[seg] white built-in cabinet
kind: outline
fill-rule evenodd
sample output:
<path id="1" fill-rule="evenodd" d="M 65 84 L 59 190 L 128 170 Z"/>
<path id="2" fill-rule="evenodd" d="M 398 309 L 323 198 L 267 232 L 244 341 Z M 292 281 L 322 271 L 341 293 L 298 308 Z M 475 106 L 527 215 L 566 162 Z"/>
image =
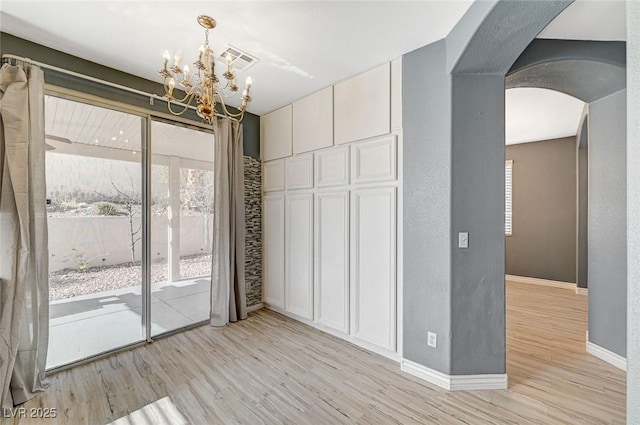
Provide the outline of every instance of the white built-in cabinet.
<path id="1" fill-rule="evenodd" d="M 293 103 L 293 114 L 292 118 L 293 128 L 293 153 L 295 154 L 312 151 L 333 145 L 333 87 L 328 87 Z"/>
<path id="2" fill-rule="evenodd" d="M 392 357 L 398 352 L 398 311 L 399 307 L 398 268 L 400 183 L 401 166 L 399 162 L 401 141 L 401 61 L 397 60 L 318 92 L 291 105 L 292 109 L 283 108 L 263 117 L 262 126 L 289 126 L 289 130 L 262 128 L 264 208 L 263 212 L 264 302 L 269 307 L 367 348 Z"/>
<path id="3" fill-rule="evenodd" d="M 349 228 L 349 190 L 340 190 L 338 191 L 320 192 L 315 195 L 315 260 L 314 264 L 315 274 L 315 313 L 314 318 L 318 323 L 346 334 L 349 334 L 349 287 L 350 275 Z"/>
<path id="4" fill-rule="evenodd" d="M 274 191 L 283 191 L 285 188 L 285 160 L 283 159 L 271 161 L 263 163 L 263 188 L 265 192 Z"/>
<path id="5" fill-rule="evenodd" d="M 285 195 L 281 192 L 279 193 L 266 195 L 263 199 L 263 243 L 265 248 L 263 251 L 263 299 L 268 305 L 280 308 L 285 308 Z"/>
<path id="6" fill-rule="evenodd" d="M 397 135 L 389 134 L 376 138 L 293 156 L 285 160 L 285 190 L 272 190 L 282 178 L 281 160 L 266 162 L 263 168 L 273 175 L 265 178 L 264 243 L 265 267 L 265 304 L 296 318 L 307 320 L 366 347 L 379 349 L 388 354 L 396 351 L 396 273 L 397 221 Z M 283 198 L 286 205 L 284 212 L 284 226 L 281 215 Z M 284 256 L 280 244 L 284 239 Z"/>
<path id="7" fill-rule="evenodd" d="M 313 193 L 298 193 L 286 196 L 285 231 L 286 238 L 285 257 L 286 276 L 285 281 L 285 310 L 298 316 L 308 319 L 313 319 Z"/>
<path id="8" fill-rule="evenodd" d="M 287 157 L 292 155 L 292 105 L 288 105 L 270 113 L 261 116 L 261 156 L 263 161 L 267 161 Z"/>
<path id="9" fill-rule="evenodd" d="M 352 335 L 360 339 L 391 351 L 395 351 L 395 318 L 396 268 L 395 264 L 396 252 L 396 187 L 385 187 L 383 188 L 358 189 L 353 192 L 352 244 L 351 242 L 353 260 L 351 269 L 352 283 L 351 311 Z"/>
<path id="10" fill-rule="evenodd" d="M 306 154 L 304 155 L 299 155 L 286 159 L 286 165 L 287 163 L 286 172 L 287 188 L 291 190 L 296 189 L 311 189 L 313 186 L 313 154 Z"/>
<path id="11" fill-rule="evenodd" d="M 347 80 L 334 85 L 334 139 L 336 144 L 348 143 L 374 136 L 386 134 L 390 132 L 391 111 L 390 64 L 387 63 L 369 71 Z"/>

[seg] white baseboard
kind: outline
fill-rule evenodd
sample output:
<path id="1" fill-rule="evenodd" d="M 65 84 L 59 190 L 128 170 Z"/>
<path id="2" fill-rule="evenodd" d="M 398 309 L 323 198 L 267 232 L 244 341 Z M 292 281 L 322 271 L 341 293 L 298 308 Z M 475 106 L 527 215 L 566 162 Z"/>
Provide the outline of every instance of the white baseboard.
<path id="1" fill-rule="evenodd" d="M 626 372 L 627 368 L 627 359 L 600 346 L 589 341 L 588 338 L 588 332 L 587 334 L 586 347 L 586 351 L 590 354 Z"/>
<path id="2" fill-rule="evenodd" d="M 577 285 L 575 290 L 576 294 L 581 295 L 588 296 L 588 288 L 577 287 Z"/>
<path id="3" fill-rule="evenodd" d="M 505 275 L 506 280 L 519 283 L 525 283 L 538 285 L 559 288 L 573 290 L 575 291 L 577 287 L 576 283 L 566 282 L 535 278 L 529 277 L 510 275 Z"/>
<path id="4" fill-rule="evenodd" d="M 247 307 L 247 313 L 250 313 L 258 310 L 264 308 L 264 304 L 262 303 L 258 303 L 260 304 L 257 304 L 250 306 Z"/>
<path id="5" fill-rule="evenodd" d="M 424 380 L 428 382 L 450 391 L 508 389 L 508 378 L 507 374 L 492 374 L 470 375 L 448 375 L 408 360 L 402 358 L 401 365 L 401 370 L 404 372 Z"/>

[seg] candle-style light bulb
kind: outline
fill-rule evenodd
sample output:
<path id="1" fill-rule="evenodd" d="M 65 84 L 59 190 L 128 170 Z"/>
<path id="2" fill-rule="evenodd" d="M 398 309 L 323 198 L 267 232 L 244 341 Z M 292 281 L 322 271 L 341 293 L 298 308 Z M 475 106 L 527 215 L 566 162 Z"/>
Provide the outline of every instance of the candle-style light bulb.
<path id="1" fill-rule="evenodd" d="M 185 65 L 183 70 L 184 76 L 184 80 L 186 83 L 189 79 L 189 74 L 190 70 L 188 65 Z"/>
<path id="2" fill-rule="evenodd" d="M 174 66 L 178 67 L 182 56 L 182 54 L 181 50 L 177 50 L 175 53 L 174 58 Z"/>
<path id="3" fill-rule="evenodd" d="M 168 63 L 168 62 L 170 58 L 170 52 L 167 50 L 165 50 L 163 54 L 163 59 L 165 64 Z"/>
<path id="4" fill-rule="evenodd" d="M 226 59 L 226 64 L 228 68 L 230 67 L 233 59 L 230 53 L 226 53 L 225 57 Z"/>
<path id="5" fill-rule="evenodd" d="M 202 61 L 202 56 L 205 50 L 205 46 L 204 45 L 200 45 L 199 50 L 199 59 L 197 60 Z"/>
<path id="6" fill-rule="evenodd" d="M 250 89 L 252 85 L 252 77 L 250 76 L 248 77 L 247 77 L 246 81 L 246 85 L 247 89 Z"/>
<path id="7" fill-rule="evenodd" d="M 171 96 L 173 91 L 175 87 L 175 82 L 174 78 L 170 78 L 168 82 L 169 89 L 168 94 L 170 96 Z"/>

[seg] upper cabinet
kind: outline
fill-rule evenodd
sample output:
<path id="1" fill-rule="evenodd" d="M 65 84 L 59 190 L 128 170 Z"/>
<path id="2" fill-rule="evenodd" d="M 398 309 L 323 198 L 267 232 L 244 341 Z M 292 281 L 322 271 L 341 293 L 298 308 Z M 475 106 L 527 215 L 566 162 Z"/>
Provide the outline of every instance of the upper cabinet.
<path id="1" fill-rule="evenodd" d="M 336 144 L 346 143 L 389 133 L 391 128 L 391 66 L 389 62 L 383 65 L 345 81 L 334 85 L 334 139 Z"/>
<path id="2" fill-rule="evenodd" d="M 293 153 L 296 154 L 316 150 L 322 148 L 333 146 L 333 87 L 328 87 L 322 90 L 293 103 Z"/>
<path id="3" fill-rule="evenodd" d="M 292 155 L 292 104 L 286 106 L 261 117 L 261 152 L 262 160 L 265 161 L 287 157 Z"/>

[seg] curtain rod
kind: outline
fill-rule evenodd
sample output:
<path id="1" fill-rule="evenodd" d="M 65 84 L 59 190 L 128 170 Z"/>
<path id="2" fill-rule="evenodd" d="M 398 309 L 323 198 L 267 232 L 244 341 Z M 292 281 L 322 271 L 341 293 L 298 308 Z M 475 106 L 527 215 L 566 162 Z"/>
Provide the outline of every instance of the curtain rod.
<path id="1" fill-rule="evenodd" d="M 157 100 L 169 103 L 168 100 L 160 96 L 122 85 L 83 74 L 68 70 L 44 63 L 33 60 L 32 59 L 11 54 L 2 54 L 2 63 L 11 59 L 24 62 L 60 73 L 83 79 L 114 88 L 136 94 L 149 98 L 151 106 L 153 105 L 153 101 Z M 178 102 L 171 102 L 177 105 L 191 109 L 196 110 L 196 107 Z M 233 121 L 239 122 L 237 119 L 216 113 L 215 116 Z"/>

